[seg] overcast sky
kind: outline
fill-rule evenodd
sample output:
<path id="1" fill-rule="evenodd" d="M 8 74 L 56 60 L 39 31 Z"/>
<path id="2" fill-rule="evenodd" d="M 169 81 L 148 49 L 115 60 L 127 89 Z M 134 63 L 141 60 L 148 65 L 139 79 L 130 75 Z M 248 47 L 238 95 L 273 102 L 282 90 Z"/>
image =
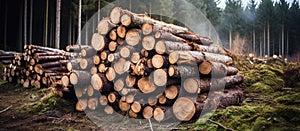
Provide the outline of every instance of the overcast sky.
<path id="1" fill-rule="evenodd" d="M 220 4 L 218 6 L 222 8 L 225 8 L 226 3 L 225 5 L 226 0 L 220 0 Z M 249 2 L 251 0 L 242 0 L 243 7 L 244 6 L 246 6 Z M 291 3 L 295 0 L 286 0 L 287 2 Z M 258 3 L 262 0 L 255 0 L 256 2 L 257 3 Z M 272 0 L 275 1 L 280 1 L 278 0 Z"/>

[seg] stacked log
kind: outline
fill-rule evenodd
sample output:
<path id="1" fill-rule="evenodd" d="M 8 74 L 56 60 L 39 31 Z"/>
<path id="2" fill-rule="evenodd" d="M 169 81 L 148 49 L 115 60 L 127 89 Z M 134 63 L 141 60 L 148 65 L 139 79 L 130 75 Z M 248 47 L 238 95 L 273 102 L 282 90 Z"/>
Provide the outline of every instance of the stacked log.
<path id="1" fill-rule="evenodd" d="M 212 45 L 211 39 L 192 32 L 186 28 L 170 24 L 155 20 L 143 14 L 135 14 L 127 10 L 115 7 L 111 12 L 109 17 L 103 19 L 98 23 L 97 32 L 92 35 L 91 46 L 85 48 L 92 53 L 81 58 L 80 62 L 85 61 L 81 67 L 70 77 L 71 83 L 76 86 L 75 89 L 76 94 L 79 99 L 76 109 L 80 111 L 102 109 L 106 114 L 118 113 L 135 118 L 149 119 L 152 118 L 160 122 L 168 118 L 169 113 L 173 114 L 179 121 L 189 121 L 199 116 L 202 109 L 211 107 L 222 108 L 233 105 L 239 105 L 242 99 L 243 93 L 239 87 L 243 81 L 244 77 L 238 74 L 238 69 L 232 66 L 232 58 L 224 54 L 222 54 L 218 47 Z M 212 98 L 208 97 L 209 91 L 213 92 Z M 79 51 L 83 54 L 83 50 Z M 226 87 L 225 91 L 221 91 Z M 194 94 L 195 98 L 188 96 L 193 96 Z M 220 99 L 220 103 L 216 102 Z"/>

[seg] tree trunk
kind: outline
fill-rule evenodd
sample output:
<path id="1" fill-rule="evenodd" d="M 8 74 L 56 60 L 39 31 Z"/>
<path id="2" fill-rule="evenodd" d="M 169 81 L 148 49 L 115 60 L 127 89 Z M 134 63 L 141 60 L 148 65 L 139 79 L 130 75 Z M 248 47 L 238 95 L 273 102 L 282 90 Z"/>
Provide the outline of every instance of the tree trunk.
<path id="1" fill-rule="evenodd" d="M 79 5 L 78 12 L 79 10 L 78 15 L 78 44 L 82 45 L 81 44 L 81 14 L 82 4 L 82 0 L 79 0 Z"/>
<path id="2" fill-rule="evenodd" d="M 98 14 L 97 18 L 97 22 L 101 21 L 100 20 L 100 14 L 101 4 L 101 0 L 98 0 L 98 12 L 97 16 Z"/>
<path id="3" fill-rule="evenodd" d="M 268 44 L 267 49 L 268 47 L 267 51 L 268 49 L 267 55 L 270 56 L 270 25 L 268 20 L 267 27 L 267 46 Z"/>
<path id="4" fill-rule="evenodd" d="M 33 0 L 31 0 L 30 3 L 31 4 L 30 7 L 30 21 L 29 34 L 29 43 L 32 44 L 32 31 L 33 25 L 32 27 L 33 21 Z"/>
<path id="5" fill-rule="evenodd" d="M 282 22 L 281 36 L 281 45 L 282 49 L 281 47 L 281 53 L 282 57 L 285 57 L 285 53 L 284 55 L 285 50 L 284 43 L 285 39 L 284 34 L 285 27 L 283 23 Z"/>
<path id="6" fill-rule="evenodd" d="M 263 55 L 266 55 L 265 51 L 266 51 L 265 47 L 266 49 L 266 30 L 264 25 L 263 36 L 264 40 L 263 47 Z"/>
<path id="7" fill-rule="evenodd" d="M 7 2 L 8 1 L 3 1 L 5 2 L 5 6 L 4 9 L 5 7 L 4 21 L 4 47 L 3 47 L 5 51 L 7 48 L 7 20 L 8 22 L 7 17 L 8 14 L 7 9 L 8 11 L 7 7 L 8 9 Z"/>
<path id="8" fill-rule="evenodd" d="M 253 54 L 254 52 L 257 56 L 256 47 L 256 37 L 255 28 L 253 26 Z"/>
<path id="9" fill-rule="evenodd" d="M 56 11 L 56 30 L 55 35 L 56 33 L 55 40 L 55 48 L 59 49 L 60 47 L 60 20 L 61 6 L 61 0 L 57 0 Z"/>
<path id="10" fill-rule="evenodd" d="M 44 46 L 47 46 L 45 47 L 49 46 L 48 43 L 48 20 L 49 12 L 48 14 L 49 10 L 49 0 L 46 0 L 46 4 L 45 19 L 45 25 L 44 32 L 45 30 L 44 35 Z"/>
<path id="11" fill-rule="evenodd" d="M 23 1 L 25 2 L 24 5 L 24 45 L 27 45 L 27 2 L 28 0 Z"/>
<path id="12" fill-rule="evenodd" d="M 229 33 L 229 50 L 232 50 L 232 30 L 230 28 Z"/>

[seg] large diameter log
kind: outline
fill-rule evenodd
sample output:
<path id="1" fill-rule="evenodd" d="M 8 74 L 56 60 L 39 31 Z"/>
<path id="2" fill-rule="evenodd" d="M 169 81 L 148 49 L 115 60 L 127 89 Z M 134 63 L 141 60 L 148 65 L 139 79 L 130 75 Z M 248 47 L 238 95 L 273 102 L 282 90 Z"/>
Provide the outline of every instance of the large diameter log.
<path id="1" fill-rule="evenodd" d="M 86 71 L 80 71 L 76 70 L 76 71 L 74 70 L 70 75 L 70 83 L 73 85 L 85 85 L 89 84 L 91 77 L 90 73 Z"/>
<path id="2" fill-rule="evenodd" d="M 103 18 L 105 19 L 100 20 L 100 22 L 99 22 L 97 27 L 98 33 L 102 35 L 105 35 L 113 28 L 117 26 L 107 18 Z"/>
<path id="3" fill-rule="evenodd" d="M 80 60 L 79 65 L 82 70 L 89 69 L 94 65 L 93 60 L 89 58 L 84 59 L 84 58 Z"/>
<path id="4" fill-rule="evenodd" d="M 161 55 L 157 55 L 159 54 L 155 55 L 152 57 L 152 63 L 153 67 L 158 68 L 156 69 L 161 68 L 163 68 L 168 65 L 166 64 L 168 63 L 165 57 Z"/>
<path id="5" fill-rule="evenodd" d="M 178 98 L 175 102 L 173 106 L 173 112 L 176 118 L 181 121 L 187 121 L 191 120 L 196 112 L 196 108 L 193 101 L 185 97 L 181 97 L 179 98 Z"/>
<path id="6" fill-rule="evenodd" d="M 132 46 L 123 46 L 125 47 L 121 47 L 119 53 L 120 51 L 120 56 L 124 58 L 127 58 L 131 56 L 133 52 L 134 54 L 135 50 Z"/>
<path id="7" fill-rule="evenodd" d="M 167 76 L 167 74 L 165 70 L 161 69 L 158 69 L 154 71 L 152 76 L 150 76 L 151 80 L 155 85 L 160 87 L 163 86 L 167 85 L 167 79 L 168 81 Z"/>
<path id="8" fill-rule="evenodd" d="M 107 42 L 108 44 L 108 40 L 103 36 L 97 33 L 94 33 L 92 37 L 91 44 L 93 48 L 97 51 L 103 50 L 105 48 L 106 44 Z"/>
<path id="9" fill-rule="evenodd" d="M 143 116 L 145 119 L 149 119 L 152 118 L 153 114 L 153 108 L 150 106 L 146 106 L 143 110 Z"/>
<path id="10" fill-rule="evenodd" d="M 189 93 L 197 93 L 211 91 L 219 90 L 236 85 L 237 85 L 241 84 L 244 81 L 244 77 L 241 75 L 236 75 L 232 76 L 227 76 L 223 78 L 204 79 L 196 78 L 188 78 L 184 80 L 183 88 Z"/>

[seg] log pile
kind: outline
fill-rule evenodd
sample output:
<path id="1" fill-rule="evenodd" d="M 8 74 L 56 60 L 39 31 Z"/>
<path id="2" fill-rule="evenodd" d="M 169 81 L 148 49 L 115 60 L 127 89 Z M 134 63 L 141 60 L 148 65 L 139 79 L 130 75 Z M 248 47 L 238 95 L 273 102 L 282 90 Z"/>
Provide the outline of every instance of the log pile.
<path id="1" fill-rule="evenodd" d="M 243 76 L 238 74 L 238 69 L 232 66 L 232 58 L 224 54 L 222 54 L 218 47 L 213 46 L 211 39 L 192 32 L 185 28 L 155 20 L 143 14 L 135 14 L 127 10 L 116 7 L 111 11 L 110 16 L 99 21 L 97 29 L 97 33 L 92 34 L 91 47 L 85 47 L 84 50 L 75 47 L 82 55 L 86 52 L 91 52 L 81 58 L 79 66 L 70 76 L 70 81 L 75 87 L 76 94 L 79 99 L 76 109 L 81 111 L 86 110 L 103 110 L 106 114 L 118 113 L 129 116 L 133 118 L 148 119 L 152 118 L 159 122 L 167 120 L 171 114 L 181 121 L 189 121 L 198 117 L 203 109 L 223 108 L 233 105 L 239 105 L 242 101 L 243 93 L 239 87 L 244 80 Z M 208 91 L 213 92 L 212 97 L 208 97 Z M 221 91 L 226 87 L 225 91 Z"/>
<path id="2" fill-rule="evenodd" d="M 25 87 L 34 86 L 38 88 L 43 87 L 55 87 L 54 91 L 62 97 L 64 92 L 75 92 L 78 99 L 76 106 L 77 111 L 90 110 L 101 110 L 108 114 L 118 113 L 140 119 L 154 119 L 159 122 L 168 120 L 172 116 L 181 121 L 190 121 L 198 118 L 203 109 L 224 108 L 228 106 L 237 105 L 241 104 L 243 93 L 239 87 L 242 83 L 244 79 L 232 65 L 232 58 L 222 53 L 219 48 L 212 45 L 213 41 L 211 39 L 192 32 L 186 28 L 162 22 L 151 18 L 146 15 L 133 13 L 127 10 L 116 7 L 111 11 L 110 16 L 99 21 L 97 29 L 97 33 L 92 34 L 91 46 L 71 45 L 67 46 L 65 51 L 32 45 L 25 46 L 25 54 L 12 55 L 0 54 L 0 61 L 5 64 L 5 60 L 10 60 L 5 67 L 4 77 L 10 79 L 15 80 Z M 12 70 L 19 73 L 18 77 L 12 77 Z"/>

